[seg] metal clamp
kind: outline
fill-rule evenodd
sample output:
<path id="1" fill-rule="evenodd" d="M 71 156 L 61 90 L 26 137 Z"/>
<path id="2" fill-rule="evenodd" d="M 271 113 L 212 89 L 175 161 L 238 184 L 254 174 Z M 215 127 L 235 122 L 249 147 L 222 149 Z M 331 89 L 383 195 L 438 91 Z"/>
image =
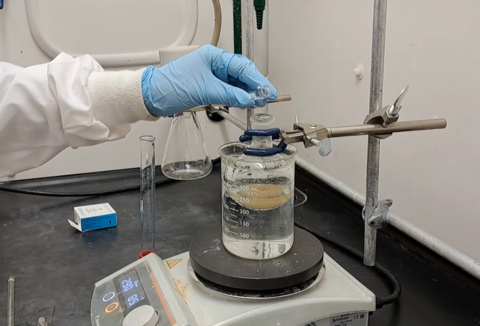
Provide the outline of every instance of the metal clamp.
<path id="1" fill-rule="evenodd" d="M 363 124 L 372 124 L 381 125 L 386 128 L 391 124 L 397 122 L 399 118 L 399 112 L 402 108 L 401 103 L 409 89 L 409 86 L 406 86 L 400 93 L 400 94 L 397 98 L 392 105 L 386 106 L 366 116 Z M 390 137 L 393 133 L 386 133 L 388 134 L 375 135 L 373 136 L 380 139 L 384 139 Z"/>
<path id="2" fill-rule="evenodd" d="M 393 203 L 394 202 L 390 199 L 385 199 L 387 200 L 380 200 L 373 211 L 371 216 L 368 220 L 368 225 L 371 227 L 378 229 L 382 228 L 388 225 L 388 219 L 389 207 L 391 207 Z M 365 221 L 365 208 L 363 208 L 362 212 L 362 216 Z"/>
<path id="3" fill-rule="evenodd" d="M 328 131 L 326 127 L 320 124 L 316 124 L 300 123 L 296 122 L 294 125 L 294 131 L 287 131 L 281 130 L 280 134 L 282 138 L 287 144 L 300 142 L 304 143 L 305 149 L 316 145 L 312 144 L 312 140 L 318 140 L 320 141 L 328 137 Z"/>
<path id="4" fill-rule="evenodd" d="M 224 118 L 219 115 L 216 112 L 221 110 L 222 111 L 229 113 L 229 108 L 226 106 L 220 106 L 210 105 L 205 109 L 207 117 L 211 120 L 215 122 L 218 122 L 223 120 Z"/>
<path id="5" fill-rule="evenodd" d="M 339 127 L 324 127 L 323 125 L 296 123 L 294 127 L 298 130 L 292 131 L 287 131 L 281 130 L 280 134 L 282 138 L 287 144 L 303 142 L 306 148 L 313 146 L 316 140 L 319 141 L 329 138 L 354 136 L 369 135 L 376 136 L 379 138 L 386 138 L 396 132 L 403 132 L 427 130 L 442 129 L 446 128 L 448 122 L 444 119 L 430 119 L 428 120 L 423 120 L 400 122 L 393 123 L 386 127 L 380 124 L 369 124 L 349 126 Z"/>
<path id="6" fill-rule="evenodd" d="M 270 148 L 245 148 L 243 152 L 245 155 L 252 156 L 261 156 L 259 157 L 272 156 L 284 152 L 287 146 L 284 140 L 281 140 L 278 145 Z M 273 140 L 280 139 L 280 129 L 276 128 L 271 129 L 249 130 L 244 131 L 244 135 L 239 136 L 239 141 L 242 142 L 251 141 L 253 137 L 266 137 L 271 136 Z"/>
<path id="7" fill-rule="evenodd" d="M 224 118 L 220 116 L 217 112 L 221 110 L 225 112 L 229 112 L 229 107 L 225 105 L 215 104 L 211 104 L 213 105 L 199 106 L 188 110 L 186 110 L 191 112 L 206 111 L 207 115 L 208 118 L 213 121 L 216 122 L 222 121 Z M 284 95 L 279 95 L 276 100 L 269 101 L 266 103 L 270 104 L 282 102 L 291 101 L 292 97 L 288 94 Z"/>
<path id="8" fill-rule="evenodd" d="M 444 119 L 437 119 L 397 122 L 399 118 L 399 112 L 402 107 L 401 103 L 410 87 L 406 86 L 392 105 L 386 106 L 368 115 L 364 121 L 364 125 L 358 125 L 338 127 L 326 127 L 320 124 L 299 123 L 297 120 L 294 124 L 294 131 L 280 131 L 281 138 L 288 144 L 303 142 L 306 149 L 312 146 L 318 146 L 324 140 L 328 138 L 368 135 L 383 139 L 390 137 L 394 132 L 404 132 L 425 130 L 442 129 L 446 128 L 448 122 Z"/>
<path id="9" fill-rule="evenodd" d="M 279 139 L 280 137 L 280 129 L 276 128 L 271 128 L 273 129 L 246 130 L 243 135 L 239 136 L 239 141 L 242 142 L 250 141 L 252 140 L 252 136 L 265 137 L 271 136 L 273 140 L 274 139 Z"/>

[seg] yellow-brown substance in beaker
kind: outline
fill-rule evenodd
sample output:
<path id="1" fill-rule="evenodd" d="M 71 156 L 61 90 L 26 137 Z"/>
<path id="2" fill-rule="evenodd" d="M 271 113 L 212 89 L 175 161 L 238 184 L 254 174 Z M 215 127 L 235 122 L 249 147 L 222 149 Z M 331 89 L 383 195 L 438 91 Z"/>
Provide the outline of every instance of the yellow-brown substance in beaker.
<path id="1" fill-rule="evenodd" d="M 250 209 L 259 210 L 270 210 L 281 206 L 291 199 L 293 192 L 290 186 L 282 185 L 254 184 L 251 184 L 247 186 L 242 186 L 238 192 L 230 194 L 233 199 L 242 206 Z"/>

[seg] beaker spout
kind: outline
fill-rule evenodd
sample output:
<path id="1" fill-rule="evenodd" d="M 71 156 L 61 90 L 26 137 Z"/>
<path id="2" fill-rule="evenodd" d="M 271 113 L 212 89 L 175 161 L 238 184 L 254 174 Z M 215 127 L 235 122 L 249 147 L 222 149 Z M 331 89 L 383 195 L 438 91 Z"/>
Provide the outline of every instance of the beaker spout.
<path id="1" fill-rule="evenodd" d="M 156 237 L 155 239 L 156 227 L 155 223 L 156 218 L 155 181 L 155 137 L 148 135 L 140 136 L 141 153 L 140 158 L 140 214 L 141 236 L 141 257 L 143 253 L 150 252 L 155 252 Z"/>

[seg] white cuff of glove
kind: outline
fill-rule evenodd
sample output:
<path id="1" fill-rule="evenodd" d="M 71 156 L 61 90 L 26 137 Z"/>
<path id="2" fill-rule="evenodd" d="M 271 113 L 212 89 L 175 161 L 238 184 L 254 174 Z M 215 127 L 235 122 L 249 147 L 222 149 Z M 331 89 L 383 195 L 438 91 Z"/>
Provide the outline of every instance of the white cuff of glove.
<path id="1" fill-rule="evenodd" d="M 132 124 L 140 120 L 153 121 L 160 119 L 151 115 L 145 106 L 142 93 L 141 81 L 144 69 L 133 71 L 104 71 L 100 72 L 94 71 L 89 75 L 87 89 L 90 97 L 95 119 L 102 122 L 110 129 Z"/>

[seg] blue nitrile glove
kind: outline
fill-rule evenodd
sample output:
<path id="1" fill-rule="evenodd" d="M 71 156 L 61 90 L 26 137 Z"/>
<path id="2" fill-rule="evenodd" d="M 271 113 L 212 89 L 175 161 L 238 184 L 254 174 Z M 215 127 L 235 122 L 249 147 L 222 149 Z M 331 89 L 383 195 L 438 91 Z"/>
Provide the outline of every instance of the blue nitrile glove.
<path id="1" fill-rule="evenodd" d="M 166 117 L 192 108 L 197 106 L 215 104 L 233 107 L 248 108 L 254 106 L 264 106 L 267 100 L 262 103 L 256 103 L 248 93 L 254 91 L 258 86 L 267 85 L 273 89 L 271 100 L 276 99 L 278 95 L 274 86 L 260 73 L 252 62 L 243 56 L 231 54 L 225 51 L 210 45 L 206 45 L 197 50 L 159 68 L 149 67 L 144 71 L 142 78 L 142 92 L 145 105 L 151 114 L 157 117 Z"/>

